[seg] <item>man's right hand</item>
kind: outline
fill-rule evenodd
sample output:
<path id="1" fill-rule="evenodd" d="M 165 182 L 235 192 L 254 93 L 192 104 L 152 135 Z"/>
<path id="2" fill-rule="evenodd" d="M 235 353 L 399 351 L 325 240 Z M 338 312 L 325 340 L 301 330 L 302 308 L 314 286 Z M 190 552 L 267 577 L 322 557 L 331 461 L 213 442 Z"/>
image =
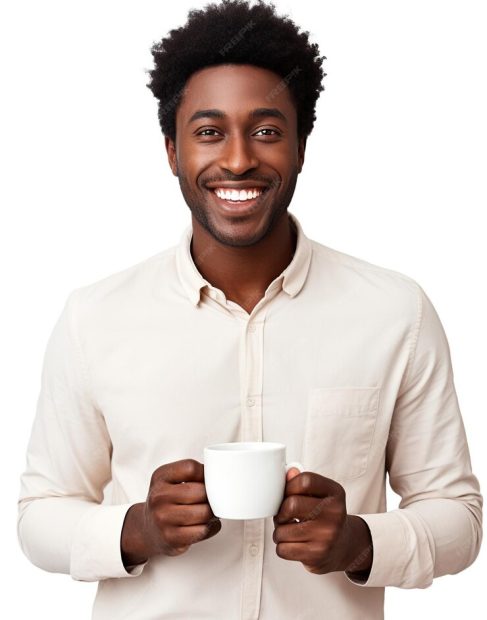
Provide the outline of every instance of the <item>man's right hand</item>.
<path id="1" fill-rule="evenodd" d="M 210 538 L 221 530 L 221 521 L 214 515 L 208 502 L 204 481 L 204 465 L 193 459 L 184 459 L 163 465 L 153 472 L 146 501 L 132 506 L 127 513 L 122 530 L 121 541 L 122 559 L 125 567 L 142 563 L 150 557 L 160 554 L 171 556 L 183 554 L 194 543 Z"/>

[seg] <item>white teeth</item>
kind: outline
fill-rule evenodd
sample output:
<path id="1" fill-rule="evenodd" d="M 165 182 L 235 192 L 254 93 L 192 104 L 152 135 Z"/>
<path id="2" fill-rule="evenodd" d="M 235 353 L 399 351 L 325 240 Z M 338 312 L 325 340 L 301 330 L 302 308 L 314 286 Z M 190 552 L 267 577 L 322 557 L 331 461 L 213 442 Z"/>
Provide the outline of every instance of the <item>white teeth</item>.
<path id="1" fill-rule="evenodd" d="M 215 192 L 218 197 L 223 199 L 235 201 L 243 201 L 250 200 L 255 198 L 261 194 L 263 190 L 260 188 L 251 189 L 247 190 L 244 189 L 238 190 L 237 189 L 233 190 L 222 188 L 215 188 Z"/>

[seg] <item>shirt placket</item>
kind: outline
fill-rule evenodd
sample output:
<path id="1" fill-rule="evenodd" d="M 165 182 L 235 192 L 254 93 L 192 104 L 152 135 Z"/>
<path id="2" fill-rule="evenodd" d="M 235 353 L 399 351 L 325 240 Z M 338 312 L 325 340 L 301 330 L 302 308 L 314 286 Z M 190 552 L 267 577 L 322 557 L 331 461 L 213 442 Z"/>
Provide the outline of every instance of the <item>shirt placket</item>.
<path id="1" fill-rule="evenodd" d="M 228 300 L 220 289 L 210 286 L 206 292 L 207 300 L 215 304 L 215 308 L 230 314 L 239 321 L 241 330 L 239 348 L 240 393 L 241 411 L 240 441 L 263 441 L 263 406 L 264 326 L 269 303 L 282 289 L 277 279 L 269 287 L 265 295 L 254 308 L 250 315 L 240 306 L 234 302 Z M 258 620 L 260 611 L 265 532 L 265 519 L 244 520 L 243 537 L 243 549 L 240 620 Z"/>
<path id="2" fill-rule="evenodd" d="M 262 315 L 259 320 L 251 319 L 244 327 L 241 347 L 244 371 L 242 385 L 242 441 L 262 441 L 262 377 L 263 355 L 263 320 Z M 241 620 L 257 620 L 259 616 L 261 591 L 265 519 L 253 519 L 244 521 L 241 605 Z"/>
<path id="3" fill-rule="evenodd" d="M 263 409 L 262 405 L 263 393 L 264 335 L 265 318 L 269 301 L 278 294 L 278 286 L 266 295 L 265 299 L 261 301 L 248 318 L 243 320 L 240 347 L 241 390 L 241 406 L 242 416 L 241 441 L 263 441 Z M 243 554 L 240 620 L 258 620 L 260 609 L 265 531 L 265 519 L 253 519 L 244 521 L 243 544 Z"/>

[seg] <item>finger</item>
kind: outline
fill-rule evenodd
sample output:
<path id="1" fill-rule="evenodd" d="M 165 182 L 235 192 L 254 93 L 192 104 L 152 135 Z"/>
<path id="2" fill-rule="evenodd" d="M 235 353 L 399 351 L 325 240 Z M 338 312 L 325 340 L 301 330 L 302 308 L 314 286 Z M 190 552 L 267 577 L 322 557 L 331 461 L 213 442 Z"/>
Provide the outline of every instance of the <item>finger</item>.
<path id="1" fill-rule="evenodd" d="M 193 459 L 185 459 L 165 464 L 156 469 L 152 476 L 151 484 L 154 482 L 163 481 L 174 484 L 178 484 L 182 482 L 204 482 L 204 468 L 203 464 Z"/>
<path id="2" fill-rule="evenodd" d="M 289 542 L 304 542 L 313 540 L 313 532 L 309 522 L 303 521 L 305 522 L 299 523 L 285 524 L 276 526 L 273 532 L 273 539 L 274 543 Z"/>
<path id="3" fill-rule="evenodd" d="M 284 542 L 276 545 L 276 554 L 280 557 L 287 560 L 304 562 L 305 563 L 310 563 L 310 561 L 314 560 L 314 557 L 318 558 L 321 550 L 315 547 L 317 546 L 309 542 L 304 543 L 292 542 Z"/>
<path id="4" fill-rule="evenodd" d="M 206 539 L 211 537 L 218 533 L 221 530 L 222 526 L 221 520 L 217 517 L 213 516 L 206 524 L 207 535 L 204 538 Z"/>
<path id="5" fill-rule="evenodd" d="M 214 535 L 221 529 L 221 522 L 215 522 L 210 524 L 203 524 L 187 526 L 174 526 L 166 532 L 166 541 L 174 548 L 190 546 Z"/>
<path id="6" fill-rule="evenodd" d="M 299 469 L 294 467 L 292 467 L 287 471 L 286 476 L 286 480 L 289 481 L 301 473 Z"/>
<path id="7" fill-rule="evenodd" d="M 169 487 L 167 492 L 174 504 L 192 504 L 207 503 L 208 500 L 204 483 L 196 482 L 186 482 L 179 485 L 174 484 Z"/>
<path id="8" fill-rule="evenodd" d="M 299 519 L 300 522 L 305 521 L 312 521 L 323 516 L 324 512 L 335 504 L 338 499 L 334 496 L 318 498 L 301 495 L 292 495 L 285 498 L 281 504 L 279 511 L 273 518 L 275 525 L 295 522 L 295 519 Z"/>
<path id="9" fill-rule="evenodd" d="M 168 511 L 167 518 L 168 522 L 174 525 L 181 526 L 189 526 L 208 523 L 207 522 L 214 517 L 214 515 L 209 505 L 210 504 L 194 504 L 190 505 L 178 505 L 173 507 Z"/>
<path id="10" fill-rule="evenodd" d="M 195 483 L 173 484 L 163 481 L 159 481 L 156 485 L 152 485 L 149 492 L 148 499 L 151 509 L 156 510 L 161 506 L 181 506 L 185 505 L 190 506 L 197 504 L 208 504 L 208 500 L 203 483 Z"/>
<path id="11" fill-rule="evenodd" d="M 298 495 L 306 495 L 321 498 L 332 495 L 338 496 L 344 493 L 343 487 L 337 482 L 331 479 L 312 472 L 303 472 L 286 482 L 284 497 L 295 494 Z"/>

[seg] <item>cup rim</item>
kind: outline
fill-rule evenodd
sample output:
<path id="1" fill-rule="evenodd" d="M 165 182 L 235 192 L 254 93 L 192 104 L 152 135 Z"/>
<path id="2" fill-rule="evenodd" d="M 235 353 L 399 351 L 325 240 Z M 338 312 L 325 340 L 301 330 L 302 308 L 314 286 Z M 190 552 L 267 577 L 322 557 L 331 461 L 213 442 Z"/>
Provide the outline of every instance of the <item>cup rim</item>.
<path id="1" fill-rule="evenodd" d="M 241 453 L 244 452 L 249 452 L 249 445 L 253 448 L 259 448 L 255 451 L 267 451 L 271 452 L 287 448 L 284 443 L 264 441 L 262 442 L 256 441 L 242 441 L 240 442 L 227 442 L 209 445 L 204 448 L 205 451 Z"/>

